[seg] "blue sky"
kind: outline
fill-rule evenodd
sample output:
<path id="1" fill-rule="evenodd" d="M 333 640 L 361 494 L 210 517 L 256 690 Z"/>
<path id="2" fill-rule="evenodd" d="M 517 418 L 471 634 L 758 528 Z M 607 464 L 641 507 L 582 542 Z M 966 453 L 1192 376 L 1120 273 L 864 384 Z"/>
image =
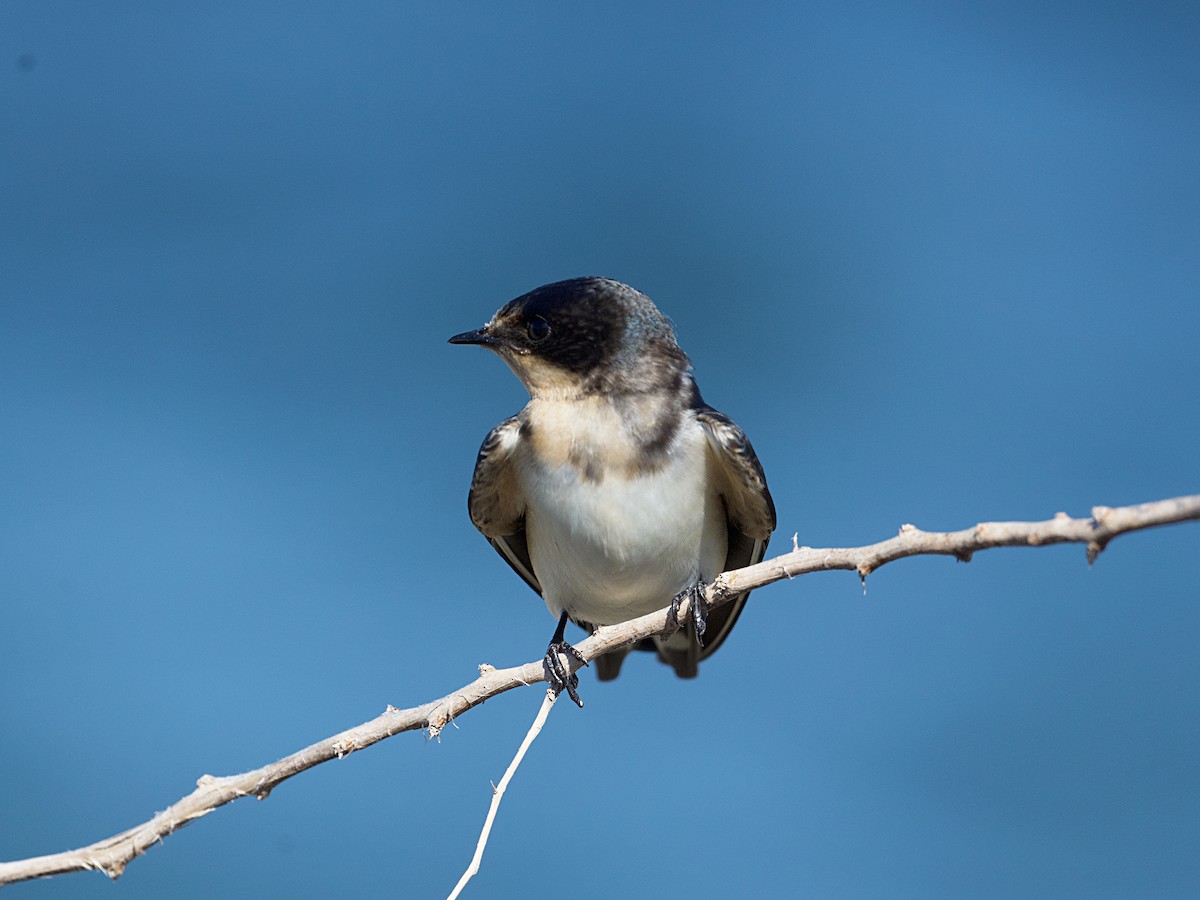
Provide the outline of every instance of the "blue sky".
<path id="1" fill-rule="evenodd" d="M 780 516 L 774 548 L 870 544 L 909 522 L 934 531 L 1200 491 L 1200 56 L 1200 14 L 1193 4 L 684 4 L 582 3 L 97 5 L 15 1 L 0 11 L 0 860 L 80 846 L 140 822 L 190 790 L 198 776 L 253 768 L 381 712 L 438 697 L 471 679 L 478 662 L 511 665 L 539 657 L 555 622 L 470 525 L 464 503 L 477 445 L 490 427 L 525 402 L 521 386 L 491 354 L 444 343 L 530 287 L 578 274 L 609 274 L 646 291 L 675 322 L 707 400 L 744 426 L 764 463 Z M 509 790 L 471 897 L 525 896 L 550 884 L 577 897 L 779 895 L 826 897 L 1190 897 L 1200 893 L 1200 612 L 1194 524 L 1119 538 L 1090 570 L 1080 547 L 990 551 L 964 566 L 941 558 L 899 561 L 860 584 L 850 573 L 811 576 L 757 592 L 732 637 L 692 683 L 641 657 L 610 685 L 583 674 L 584 710 L 558 707 Z M 541 700 L 532 689 L 489 701 L 433 742 L 409 733 L 210 815 L 134 862 L 115 890 L 123 897 L 445 895 L 468 862 L 491 792 Z M 16 888 L 30 898 L 116 895 L 93 874 Z"/>

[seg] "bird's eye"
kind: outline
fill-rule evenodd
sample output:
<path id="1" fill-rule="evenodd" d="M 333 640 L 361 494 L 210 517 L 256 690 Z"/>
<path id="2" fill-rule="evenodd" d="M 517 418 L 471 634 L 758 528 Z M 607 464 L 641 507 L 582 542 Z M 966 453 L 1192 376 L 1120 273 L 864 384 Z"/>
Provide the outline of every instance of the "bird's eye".
<path id="1" fill-rule="evenodd" d="M 530 339 L 534 342 L 540 342 L 546 339 L 549 335 L 551 331 L 550 323 L 543 318 L 539 316 L 530 320 L 527 325 L 527 333 Z"/>

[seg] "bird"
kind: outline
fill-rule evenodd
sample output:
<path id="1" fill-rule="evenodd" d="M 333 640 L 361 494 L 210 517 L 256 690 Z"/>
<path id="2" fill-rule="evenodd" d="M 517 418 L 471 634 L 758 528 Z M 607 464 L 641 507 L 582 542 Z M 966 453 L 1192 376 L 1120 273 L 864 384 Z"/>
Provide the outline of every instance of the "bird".
<path id="1" fill-rule="evenodd" d="M 482 346 L 498 354 L 530 393 L 527 406 L 489 431 L 478 453 L 468 496 L 469 518 L 510 567 L 539 595 L 559 621 L 543 661 L 546 680 L 556 695 L 564 689 L 579 707 L 578 678 L 559 653 L 586 661 L 564 637 L 568 619 L 590 632 L 669 606 L 675 632 L 602 654 L 595 660 L 599 681 L 615 679 L 630 649 L 651 650 L 681 678 L 695 678 L 699 662 L 714 653 L 730 633 L 750 592 L 706 613 L 701 598 L 705 588 L 719 573 L 760 562 L 777 519 L 763 469 L 742 428 L 702 400 L 688 357 L 678 345 L 672 325 L 646 294 L 616 280 L 592 275 L 543 285 L 506 303 L 480 328 L 451 336 L 449 343 Z M 680 623 L 679 612 L 689 601 L 687 621 Z"/>

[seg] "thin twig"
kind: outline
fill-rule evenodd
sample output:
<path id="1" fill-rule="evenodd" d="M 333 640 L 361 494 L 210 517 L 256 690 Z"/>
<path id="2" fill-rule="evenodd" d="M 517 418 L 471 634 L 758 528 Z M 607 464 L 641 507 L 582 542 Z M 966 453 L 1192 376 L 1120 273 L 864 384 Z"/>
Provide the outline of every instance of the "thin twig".
<path id="1" fill-rule="evenodd" d="M 513 689 L 545 680 L 541 660 L 504 670 L 480 665 L 480 678 L 437 700 L 404 710 L 390 707 L 380 716 L 253 771 L 225 777 L 201 776 L 195 790 L 151 819 L 124 832 L 80 849 L 0 864 L 0 885 L 75 871 L 99 870 L 115 880 L 128 863 L 173 832 L 219 807 L 247 795 L 263 800 L 276 785 L 309 768 L 347 755 L 403 731 L 426 729 L 435 738 L 452 719 L 490 698 Z M 1115 536 L 1146 528 L 1200 519 L 1200 494 L 1124 507 L 1094 507 L 1089 518 L 1072 518 L 1063 513 L 1043 522 L 986 522 L 958 532 L 924 532 L 908 524 L 894 537 L 865 547 L 822 549 L 799 547 L 762 563 L 720 575 L 707 589 L 701 601 L 710 608 L 752 589 L 815 571 L 852 570 L 863 578 L 887 563 L 907 556 L 944 554 L 966 561 L 977 551 L 1002 546 L 1034 547 L 1063 542 L 1085 543 L 1090 563 Z M 620 624 L 604 627 L 575 647 L 587 662 L 610 650 L 671 630 L 666 608 Z M 583 663 L 564 657 L 573 672 Z"/>
<path id="2" fill-rule="evenodd" d="M 529 747 L 540 732 L 558 696 L 553 690 L 547 690 L 542 704 L 529 730 L 499 783 L 493 789 L 493 795 L 489 808 L 472 860 L 447 899 L 455 900 L 472 877 L 478 873 L 481 861 L 499 805 L 510 780 L 515 773 Z"/>

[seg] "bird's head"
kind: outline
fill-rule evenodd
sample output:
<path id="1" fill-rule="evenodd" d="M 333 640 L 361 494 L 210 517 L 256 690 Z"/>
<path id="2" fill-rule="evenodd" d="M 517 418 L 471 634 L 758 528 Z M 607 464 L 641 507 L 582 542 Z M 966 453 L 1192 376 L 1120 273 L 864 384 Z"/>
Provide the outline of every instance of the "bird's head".
<path id="1" fill-rule="evenodd" d="M 482 328 L 453 336 L 449 343 L 483 345 L 500 355 L 535 398 L 574 398 L 601 391 L 613 393 L 635 393 L 660 389 L 676 382 L 689 366 L 686 355 L 678 348 L 671 325 L 647 296 L 624 284 L 608 278 L 584 277 L 544 285 L 505 304 Z"/>

